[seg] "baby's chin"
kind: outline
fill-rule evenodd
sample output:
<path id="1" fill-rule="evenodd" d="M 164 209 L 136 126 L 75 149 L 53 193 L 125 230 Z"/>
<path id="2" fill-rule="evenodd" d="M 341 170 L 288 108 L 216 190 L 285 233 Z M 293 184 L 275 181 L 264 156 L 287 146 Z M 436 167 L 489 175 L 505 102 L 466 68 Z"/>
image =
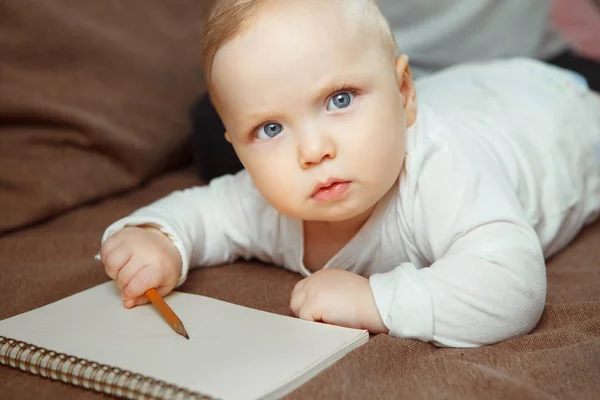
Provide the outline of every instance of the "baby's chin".
<path id="1" fill-rule="evenodd" d="M 370 214 L 375 204 L 348 205 L 346 204 L 331 204 L 326 206 L 320 205 L 313 207 L 309 207 L 301 209 L 292 209 L 278 210 L 281 212 L 293 218 L 305 221 L 332 222 L 342 222 L 351 220 L 363 216 L 367 213 Z"/>

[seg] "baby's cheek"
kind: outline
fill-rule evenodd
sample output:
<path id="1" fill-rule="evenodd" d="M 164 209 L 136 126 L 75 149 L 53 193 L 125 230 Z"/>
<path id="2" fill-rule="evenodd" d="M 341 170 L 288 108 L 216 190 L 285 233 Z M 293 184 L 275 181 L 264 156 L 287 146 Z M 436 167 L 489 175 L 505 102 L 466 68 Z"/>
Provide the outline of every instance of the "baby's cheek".
<path id="1" fill-rule="evenodd" d="M 269 165 L 263 165 L 259 168 L 247 169 L 255 185 L 263 197 L 277 210 L 288 215 L 295 215 L 295 204 L 302 195 L 303 192 L 300 181 L 293 171 L 283 166 Z"/>
<path id="2" fill-rule="evenodd" d="M 371 156 L 376 164 L 385 169 L 397 169 L 402 163 L 405 150 L 405 139 L 404 132 L 396 127 L 391 127 L 384 131 L 380 132 L 377 138 L 371 142 L 371 147 L 373 150 Z"/>
<path id="3" fill-rule="evenodd" d="M 374 148 L 370 156 L 372 158 L 365 163 L 369 166 L 370 181 L 377 182 L 378 187 L 385 192 L 397 179 L 401 171 L 404 159 L 404 153 L 405 147 L 403 137 L 390 137 L 373 143 Z"/>

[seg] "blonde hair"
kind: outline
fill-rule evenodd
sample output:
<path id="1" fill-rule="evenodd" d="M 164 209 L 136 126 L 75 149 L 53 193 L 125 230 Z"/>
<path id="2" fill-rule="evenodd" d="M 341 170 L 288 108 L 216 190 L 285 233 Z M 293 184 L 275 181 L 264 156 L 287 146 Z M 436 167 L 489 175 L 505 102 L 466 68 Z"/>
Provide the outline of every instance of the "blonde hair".
<path id="1" fill-rule="evenodd" d="M 254 16 L 267 4 L 274 1 L 293 1 L 291 0 L 216 0 L 203 27 L 201 48 L 202 52 L 202 65 L 208 87 L 210 92 L 212 67 L 215 55 L 220 48 L 238 35 L 249 26 Z M 376 33 L 381 37 L 384 48 L 394 60 L 397 54 L 397 46 L 389 24 L 378 8 L 376 0 L 339 0 L 347 3 L 352 6 L 353 13 L 362 20 L 371 21 Z M 319 0 L 323 1 L 333 1 L 331 0 Z"/>

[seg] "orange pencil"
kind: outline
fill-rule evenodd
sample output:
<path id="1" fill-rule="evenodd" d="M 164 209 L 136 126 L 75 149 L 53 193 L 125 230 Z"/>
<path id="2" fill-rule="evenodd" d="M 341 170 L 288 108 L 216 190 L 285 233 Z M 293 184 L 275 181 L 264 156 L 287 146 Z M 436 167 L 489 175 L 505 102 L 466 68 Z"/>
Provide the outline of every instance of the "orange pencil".
<path id="1" fill-rule="evenodd" d="M 183 336 L 189 340 L 189 336 L 186 331 L 182 322 L 168 305 L 165 301 L 158 293 L 153 287 L 145 292 L 146 297 L 150 300 L 174 331 Z"/>
<path id="2" fill-rule="evenodd" d="M 188 335 L 182 322 L 164 300 L 158 293 L 154 288 L 145 291 L 146 296 L 152 303 L 175 332 L 183 336 L 189 340 L 189 335 Z M 98 261 L 101 261 L 100 255 L 96 254 L 94 258 Z"/>

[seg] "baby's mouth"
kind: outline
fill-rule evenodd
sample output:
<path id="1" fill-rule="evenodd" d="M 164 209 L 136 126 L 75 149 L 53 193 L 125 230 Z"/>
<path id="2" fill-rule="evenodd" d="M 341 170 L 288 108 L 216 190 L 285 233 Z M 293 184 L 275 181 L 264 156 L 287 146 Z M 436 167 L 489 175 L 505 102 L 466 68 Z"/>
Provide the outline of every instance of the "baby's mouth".
<path id="1" fill-rule="evenodd" d="M 312 199 L 321 202 L 332 200 L 339 197 L 345 193 L 349 187 L 351 182 L 344 180 L 336 178 L 331 178 L 326 181 L 319 183 L 315 188 L 311 196 Z"/>

